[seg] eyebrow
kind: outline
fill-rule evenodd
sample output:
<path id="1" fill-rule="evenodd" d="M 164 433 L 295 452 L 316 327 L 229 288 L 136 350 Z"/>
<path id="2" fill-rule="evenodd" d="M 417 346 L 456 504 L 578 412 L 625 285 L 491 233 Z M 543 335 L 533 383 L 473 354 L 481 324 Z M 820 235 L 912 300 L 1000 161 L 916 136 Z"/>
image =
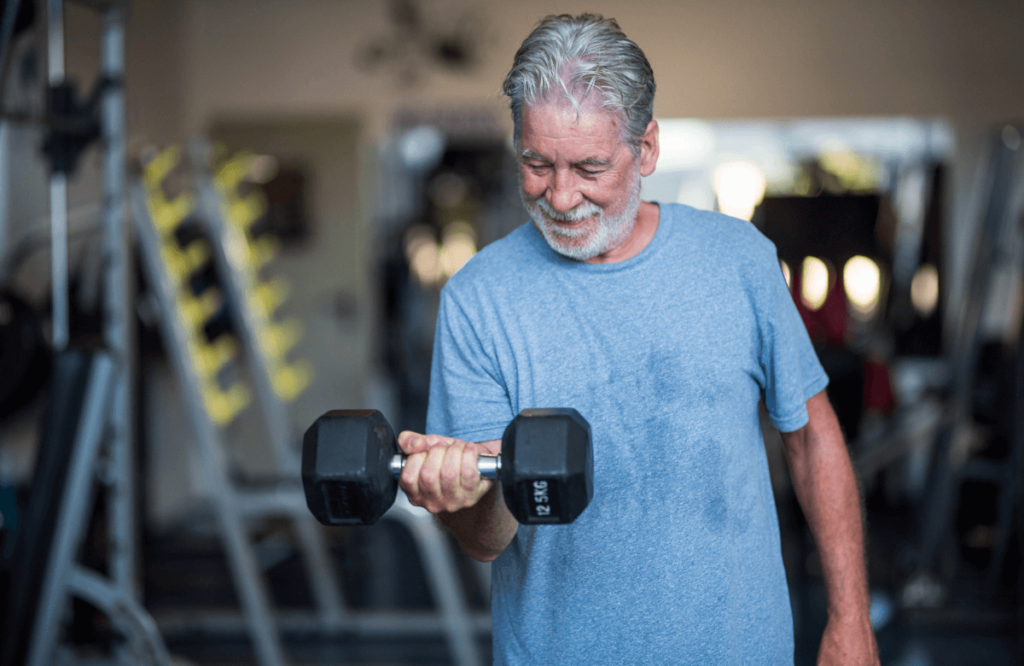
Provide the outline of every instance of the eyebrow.
<path id="1" fill-rule="evenodd" d="M 524 149 L 521 153 L 521 158 L 545 162 L 548 162 L 545 158 L 534 152 L 528 149 Z"/>
<path id="2" fill-rule="evenodd" d="M 573 166 L 608 166 L 611 164 L 609 160 L 596 157 L 589 157 L 575 162 Z M 547 159 L 528 149 L 526 149 L 521 152 L 521 158 L 524 159 L 535 160 L 548 163 Z"/>

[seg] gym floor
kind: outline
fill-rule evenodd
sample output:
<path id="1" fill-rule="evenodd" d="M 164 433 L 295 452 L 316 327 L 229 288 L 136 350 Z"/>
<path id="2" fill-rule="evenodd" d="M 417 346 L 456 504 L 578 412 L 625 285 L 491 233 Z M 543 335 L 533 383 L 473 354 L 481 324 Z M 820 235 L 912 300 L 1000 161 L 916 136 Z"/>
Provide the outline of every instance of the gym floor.
<path id="1" fill-rule="evenodd" d="M 238 607 L 227 564 L 216 533 L 190 528 L 147 538 L 144 543 L 145 601 L 165 635 L 170 652 L 202 666 L 220 666 L 255 663 L 251 645 L 241 623 L 203 623 L 194 619 L 208 612 L 220 617 L 238 615 Z M 257 555 L 268 568 L 268 581 L 274 604 L 282 616 L 293 620 L 282 623 L 285 647 L 294 664 L 403 664 L 422 666 L 452 663 L 444 636 L 386 636 L 325 635 L 301 628 L 301 614 L 312 610 L 313 602 L 303 568 L 283 531 L 269 531 L 257 547 Z M 433 603 L 412 538 L 399 526 L 384 520 L 373 527 L 330 530 L 332 556 L 348 607 L 356 613 L 362 610 L 412 612 L 433 610 Z M 456 559 L 472 611 L 485 611 L 488 604 L 468 557 L 460 554 Z M 482 655 L 491 654 L 490 636 L 481 636 L 479 643 Z M 367 576 L 371 569 L 380 575 Z"/>
<path id="2" fill-rule="evenodd" d="M 194 525 L 187 529 L 149 537 L 144 541 L 145 603 L 163 629 L 171 652 L 200 666 L 224 666 L 255 663 L 251 646 L 240 622 L 206 626 L 196 618 L 205 613 L 237 615 L 238 608 L 227 564 L 215 533 Z M 974 598 L 955 591 L 960 606 L 935 612 L 898 613 L 877 633 L 882 660 L 887 666 L 1012 666 L 1018 640 L 1011 595 L 1001 600 Z M 385 521 L 371 528 L 351 528 L 330 531 L 332 555 L 349 606 L 354 611 L 367 610 L 405 612 L 430 611 L 434 606 L 412 539 L 399 525 Z M 286 650 L 295 664 L 398 664 L 421 666 L 453 663 L 442 635 L 379 637 L 319 634 L 314 630 L 303 630 L 293 618 L 283 633 Z M 812 666 L 825 617 L 823 589 L 814 574 L 813 556 L 806 551 L 803 536 L 784 503 L 780 503 L 783 548 L 794 601 L 797 636 L 796 666 Z M 264 534 L 257 552 L 268 568 L 268 578 L 275 605 L 283 616 L 300 617 L 314 606 L 303 570 L 283 531 L 271 530 Z M 870 546 L 874 581 L 883 582 L 898 565 L 898 558 L 886 545 L 898 542 L 899 517 L 879 518 L 872 522 Z M 487 603 L 469 559 L 460 553 L 457 561 L 473 610 L 486 611 Z M 479 637 L 480 654 L 490 655 L 491 646 L 489 637 Z M 366 576 L 371 567 L 378 575 Z"/>

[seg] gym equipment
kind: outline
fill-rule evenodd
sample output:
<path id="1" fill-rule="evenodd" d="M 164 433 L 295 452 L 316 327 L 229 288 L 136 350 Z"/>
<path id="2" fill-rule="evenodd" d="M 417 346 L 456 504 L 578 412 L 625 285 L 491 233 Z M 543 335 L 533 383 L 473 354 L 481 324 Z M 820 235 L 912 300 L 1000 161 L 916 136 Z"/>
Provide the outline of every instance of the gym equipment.
<path id="1" fill-rule="evenodd" d="M 114 641 L 113 658 L 120 663 L 169 664 L 168 652 L 153 622 L 140 603 L 135 574 L 135 500 L 130 389 L 133 365 L 131 260 L 124 222 L 124 95 L 123 90 L 125 1 L 94 3 L 102 18 L 101 74 L 86 109 L 76 107 L 63 73 L 63 0 L 47 0 L 46 7 L 51 114 L 47 150 L 53 162 L 50 187 L 53 294 L 53 348 L 58 352 L 51 390 L 51 408 L 24 527 L 18 543 L 8 607 L 18 609 L 8 618 L 3 666 L 72 663 L 76 657 L 64 646 L 66 610 L 72 597 L 81 599 L 104 613 L 123 640 Z M 103 138 L 103 349 L 87 356 L 69 348 L 67 296 L 67 178 L 84 143 L 95 138 Z M 104 486 L 106 517 L 103 537 L 108 553 L 102 574 L 75 561 L 88 525 L 88 517 L 97 484 Z"/>
<path id="2" fill-rule="evenodd" d="M 183 160 L 182 150 L 171 147 L 150 160 L 130 188 L 140 254 L 150 292 L 158 308 L 161 338 L 185 399 L 211 501 L 257 662 L 264 666 L 278 666 L 286 662 L 269 592 L 254 550 L 249 519 L 282 517 L 295 526 L 317 608 L 315 627 L 332 632 L 341 628 L 346 618 L 325 544 L 315 523 L 304 510 L 298 485 L 298 455 L 289 445 L 290 435 L 286 413 L 278 403 L 262 411 L 270 427 L 280 476 L 272 488 L 243 489 L 232 476 L 220 429 L 232 421 L 253 399 L 247 385 L 238 381 L 223 389 L 221 371 L 243 353 L 251 366 L 264 367 L 250 322 L 244 318 L 244 296 L 236 290 L 240 280 L 226 257 L 226 239 L 215 230 L 222 228 L 220 199 L 203 164 L 193 160 L 196 195 L 182 194 L 171 200 L 164 195 L 163 181 Z M 177 228 L 193 215 L 208 224 L 210 241 L 194 240 L 182 248 L 176 237 Z M 203 329 L 226 300 L 235 335 L 223 334 L 210 343 Z M 212 259 L 218 271 L 221 289 L 208 288 L 196 297 L 191 278 Z M 266 382 L 263 373 L 256 372 L 257 387 Z M 266 391 L 258 393 L 265 401 Z"/>
<path id="3" fill-rule="evenodd" d="M 1024 455 L 1024 439 L 1018 435 L 1013 438 L 1009 453 L 1003 461 L 989 460 L 975 453 L 978 425 L 975 421 L 975 378 L 984 341 L 982 319 L 997 267 L 1003 262 L 1009 235 L 1018 229 L 1024 195 L 1024 161 L 1020 143 L 1024 125 L 1007 125 L 993 133 L 988 160 L 989 181 L 977 233 L 963 306 L 949 328 L 952 333 L 950 364 L 950 395 L 937 445 L 938 464 L 934 468 L 929 497 L 922 511 L 918 565 L 926 571 L 935 565 L 942 541 L 955 521 L 963 481 L 991 482 L 998 494 L 991 561 L 986 572 L 986 584 L 991 594 L 998 590 L 1003 562 L 1010 544 L 1014 498 L 1018 495 L 1020 462 Z M 1011 414 L 1010 419 L 1021 419 L 1019 407 Z M 1018 342 L 1016 354 L 1019 369 L 1022 352 Z M 1020 326 L 1017 340 L 1024 339 L 1024 325 Z M 1018 388 L 1022 381 L 1019 374 L 1014 380 Z M 1020 395 L 1016 394 L 1014 404 L 1019 406 Z"/>
<path id="4" fill-rule="evenodd" d="M 10 291 L 0 290 L 0 420 L 10 416 L 32 402 L 41 392 L 50 377 L 51 355 L 44 339 L 41 319 L 28 303 Z"/>
<path id="5" fill-rule="evenodd" d="M 87 528 L 95 494 L 98 463 L 104 458 L 111 396 L 119 384 L 118 367 L 107 353 L 100 352 L 90 355 L 70 347 L 57 358 L 44 437 L 33 483 L 33 492 L 16 549 L 13 582 L 9 600 L 12 610 L 6 627 L 9 640 L 4 647 L 3 665 L 26 664 L 33 666 L 71 662 L 69 651 L 60 646 L 63 614 L 69 597 L 80 597 L 103 612 L 124 640 L 116 649 L 121 663 L 169 665 L 170 657 L 151 617 L 135 598 L 125 593 L 120 583 L 76 562 L 76 555 Z M 107 489 L 118 490 L 113 482 Z"/>
<path id="6" fill-rule="evenodd" d="M 481 456 L 477 462 L 481 477 L 500 480 L 506 505 L 521 524 L 570 524 L 585 509 L 593 495 L 593 461 L 590 426 L 575 409 L 528 409 L 520 413 L 507 427 L 502 438 L 502 454 L 498 456 Z M 399 450 L 394 431 L 380 412 L 375 410 L 334 410 L 323 415 L 307 430 L 303 441 L 302 476 L 307 503 L 314 516 L 324 525 L 369 525 L 375 523 L 395 501 L 400 473 L 405 461 Z"/>
<path id="7" fill-rule="evenodd" d="M 286 663 L 280 628 L 391 635 L 442 633 L 447 637 L 456 665 L 473 666 L 483 663 L 473 635 L 489 631 L 489 617 L 471 611 L 459 590 L 460 583 L 448 542 L 426 511 L 405 503 L 397 505 L 389 517 L 407 527 L 416 541 L 438 609 L 436 613 L 354 612 L 345 607 L 321 529 L 309 512 L 299 483 L 299 455 L 292 445 L 285 402 L 297 396 L 311 376 L 303 370 L 303 360 L 286 360 L 294 338 L 275 332 L 292 327 L 287 320 L 277 324 L 272 317 L 280 292 L 279 283 L 259 281 L 257 273 L 273 252 L 266 238 L 250 241 L 246 231 L 259 207 L 251 197 L 239 200 L 234 190 L 243 161 L 231 160 L 213 175 L 208 168 L 209 148 L 197 142 L 190 145 L 190 167 L 195 174 L 192 191 L 169 200 L 162 182 L 185 159 L 180 149 L 167 149 L 148 162 L 131 185 L 131 199 L 141 260 L 157 310 L 161 336 L 186 404 L 213 509 L 216 513 L 243 616 L 203 611 L 189 612 L 187 617 L 157 616 L 157 625 L 177 632 L 246 629 L 253 643 L 258 664 L 272 666 Z M 244 358 L 255 399 L 268 429 L 280 477 L 274 485 L 247 489 L 229 472 L 226 448 L 218 426 L 235 418 L 241 406 L 229 404 L 222 410 L 211 397 L 221 396 L 220 375 L 236 375 L 222 370 L 236 355 Z M 273 516 L 288 519 L 295 531 L 317 609 L 315 615 L 275 611 L 250 536 L 251 521 Z M 206 289 L 197 299 L 193 293 L 196 272 L 211 260 L 218 276 L 218 301 L 223 301 L 231 321 L 232 336 L 221 334 L 212 345 L 206 341 L 205 326 L 213 312 Z M 187 220 L 202 227 L 206 240 L 194 239 L 182 248 L 176 230 Z"/>

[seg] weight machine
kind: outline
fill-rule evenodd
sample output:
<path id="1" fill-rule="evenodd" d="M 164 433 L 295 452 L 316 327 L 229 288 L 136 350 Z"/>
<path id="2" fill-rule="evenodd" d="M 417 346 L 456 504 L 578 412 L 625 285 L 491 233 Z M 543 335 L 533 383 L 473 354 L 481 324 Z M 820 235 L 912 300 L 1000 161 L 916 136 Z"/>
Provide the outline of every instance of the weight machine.
<path id="1" fill-rule="evenodd" d="M 1001 460 L 987 459 L 974 453 L 985 436 L 975 420 L 976 379 L 982 343 L 981 319 L 986 308 L 1008 306 L 991 302 L 990 296 L 996 271 L 1012 257 L 1009 249 L 1020 243 L 1024 229 L 1024 151 L 1022 147 L 1022 124 L 1008 124 L 991 135 L 982 198 L 983 204 L 961 311 L 953 321 L 950 363 L 950 393 L 937 443 L 937 463 L 928 500 L 923 509 L 918 564 L 925 572 L 934 566 L 941 543 L 954 517 L 963 481 L 989 482 L 997 489 L 996 520 L 993 529 L 992 557 L 985 574 L 985 588 L 990 595 L 997 592 L 1003 565 L 1015 527 L 1013 518 L 1016 510 L 1021 521 L 1020 478 L 1024 456 L 1024 422 L 1021 415 L 1024 402 L 1024 322 L 1018 322 L 1011 400 L 1012 410 L 1008 451 Z"/>
<path id="2" fill-rule="evenodd" d="M 283 360 L 295 337 L 293 327 L 270 320 L 281 290 L 257 280 L 253 262 L 239 261 L 239 249 L 266 259 L 266 253 L 246 239 L 245 227 L 259 216 L 232 192 L 230 171 L 209 172 L 209 148 L 198 142 L 190 148 L 195 198 L 187 203 L 211 240 L 205 251 L 215 264 L 234 330 L 268 430 L 279 475 L 270 486 L 246 488 L 233 479 L 218 430 L 252 399 L 242 385 L 220 390 L 215 380 L 218 370 L 236 354 L 230 345 L 204 345 L 195 329 L 217 304 L 216 294 L 191 299 L 181 288 L 181 279 L 204 258 L 201 245 L 182 252 L 171 248 L 165 235 L 177 218 L 171 202 L 156 200 L 159 160 L 151 162 L 127 192 L 125 176 L 124 51 L 125 0 L 82 1 L 103 16 L 102 71 L 87 101 L 81 104 L 63 74 L 63 1 L 48 0 L 49 111 L 46 150 L 52 165 L 50 188 L 54 351 L 56 357 L 48 418 L 33 484 L 34 491 L 17 547 L 5 642 L 0 648 L 1 665 L 68 663 L 78 658 L 63 642 L 67 613 L 73 597 L 94 606 L 109 618 L 115 634 L 110 658 L 117 663 L 169 664 L 171 660 L 157 624 L 139 602 L 131 400 L 134 371 L 131 252 L 123 211 L 130 198 L 144 272 L 159 307 L 161 335 L 184 394 L 233 578 L 258 662 L 270 666 L 286 663 L 278 626 L 290 626 L 285 618 L 275 618 L 248 532 L 251 521 L 284 516 L 295 529 L 318 610 L 296 625 L 330 634 L 445 634 L 456 663 L 467 666 L 481 661 L 473 636 L 490 631 L 489 615 L 468 611 L 448 542 L 427 513 L 400 500 L 387 517 L 408 527 L 418 545 L 440 614 L 352 613 L 345 609 L 322 533 L 308 511 L 298 478 L 298 454 L 292 447 L 285 403 L 308 384 L 308 367 Z M 87 352 L 70 345 L 67 242 L 67 182 L 83 150 L 97 138 L 103 141 L 102 348 Z M 107 559 L 103 574 L 76 561 L 100 487 L 105 498 Z M 8 37 L 16 1 L 0 16 L 0 36 Z M 0 47 L 0 70 L 7 50 Z"/>
<path id="3" fill-rule="evenodd" d="M 49 82 L 49 131 L 45 149 L 52 162 L 50 187 L 54 350 L 57 354 L 48 421 L 32 486 L 57 489 L 56 493 L 34 492 L 16 549 L 3 663 L 43 666 L 74 657 L 60 645 L 64 612 L 72 596 L 82 599 L 104 612 L 124 641 L 113 643 L 113 660 L 123 663 L 169 664 L 169 655 L 152 619 L 141 606 L 136 581 L 135 529 L 130 388 L 134 358 L 129 305 L 132 301 L 128 245 L 124 220 L 124 31 L 126 2 L 84 2 L 102 17 L 101 74 L 87 104 L 78 106 L 73 85 L 64 80 L 63 0 L 48 0 L 46 5 Z M 103 143 L 103 348 L 91 352 L 69 348 L 67 281 L 67 179 L 85 147 L 98 137 Z M 76 563 L 76 555 L 88 522 L 97 484 L 105 488 L 108 531 L 106 575 Z M 20 3 L 8 3 L 3 23 L 5 61 L 11 23 Z"/>

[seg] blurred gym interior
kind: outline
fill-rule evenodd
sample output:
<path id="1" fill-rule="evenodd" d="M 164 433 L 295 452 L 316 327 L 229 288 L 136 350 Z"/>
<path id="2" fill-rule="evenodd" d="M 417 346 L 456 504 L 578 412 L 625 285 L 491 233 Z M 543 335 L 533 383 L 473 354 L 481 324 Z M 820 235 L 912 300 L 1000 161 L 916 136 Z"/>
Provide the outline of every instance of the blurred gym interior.
<path id="1" fill-rule="evenodd" d="M 401 499 L 374 527 L 322 527 L 308 511 L 299 475 L 302 433 L 330 409 L 378 409 L 397 430 L 424 430 L 435 321 L 441 288 L 478 250 L 524 223 L 508 110 L 499 86 L 521 41 L 544 14 L 591 11 L 614 17 L 647 54 L 657 76 L 661 153 L 656 172 L 643 180 L 644 200 L 683 203 L 747 219 L 777 245 L 782 272 L 830 380 L 829 390 L 857 471 L 865 509 L 872 620 L 885 666 L 1024 664 L 1024 53 L 1021 2 L 756 2 L 397 0 L 260 0 L 1 0 L 0 5 L 0 599 L 0 666 L 59 664 L 490 664 L 489 567 L 467 557 L 426 512 Z M 762 421 L 793 608 L 797 665 L 813 664 L 827 615 L 820 563 L 791 486 L 781 439 L 764 414 Z"/>

